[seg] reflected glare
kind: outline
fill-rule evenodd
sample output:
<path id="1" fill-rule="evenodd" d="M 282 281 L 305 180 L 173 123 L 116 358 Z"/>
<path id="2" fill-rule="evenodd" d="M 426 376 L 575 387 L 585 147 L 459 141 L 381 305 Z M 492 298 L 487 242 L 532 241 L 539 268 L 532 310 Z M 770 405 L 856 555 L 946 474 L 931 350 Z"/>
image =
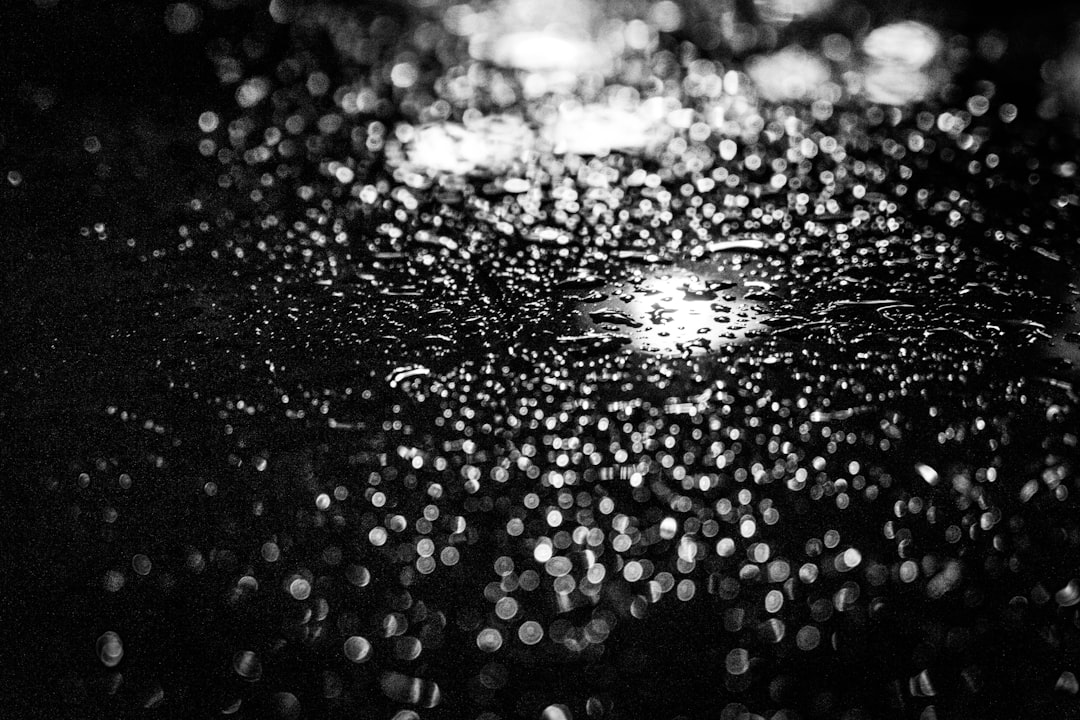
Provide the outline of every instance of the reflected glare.
<path id="1" fill-rule="evenodd" d="M 512 33 L 495 38 L 488 48 L 477 52 L 482 56 L 486 56 L 497 65 L 532 72 L 558 71 L 575 72 L 594 68 L 599 64 L 595 45 L 584 37 L 547 31 L 524 31 Z"/>
<path id="2" fill-rule="evenodd" d="M 469 174 L 477 172 L 500 173 L 510 169 L 514 164 L 525 160 L 533 142 L 533 132 L 519 118 L 508 116 L 487 116 L 464 125 L 449 122 L 430 125 L 406 132 L 409 136 L 405 145 L 405 155 L 409 169 L 428 173 Z"/>
<path id="3" fill-rule="evenodd" d="M 785 25 L 799 19 L 814 15 L 829 9 L 833 4 L 833 0 L 753 0 L 759 15 L 765 22 L 781 25 Z"/>
<path id="4" fill-rule="evenodd" d="M 864 81 L 864 92 L 870 101 L 893 105 L 902 105 L 923 100 L 933 91 L 934 83 L 929 68 L 940 52 L 942 43 L 940 35 L 930 27 L 914 21 L 905 21 L 880 27 L 871 32 L 863 42 L 863 50 L 868 59 Z"/>
<path id="5" fill-rule="evenodd" d="M 665 356 L 699 355 L 715 350 L 724 345 L 742 341 L 765 328 L 759 304 L 747 297 L 747 286 L 736 284 L 736 279 L 746 275 L 729 266 L 702 263 L 692 268 L 672 267 L 649 268 L 636 278 L 606 289 L 610 295 L 606 300 L 582 305 L 582 328 L 596 332 L 611 332 L 628 338 L 630 347 L 640 352 Z"/>
<path id="6" fill-rule="evenodd" d="M 749 63 L 748 74 L 756 85 L 761 96 L 765 99 L 771 101 L 804 100 L 819 97 L 831 76 L 829 67 L 822 59 L 797 46 L 791 46 L 770 55 L 755 58 Z"/>
<path id="7" fill-rule="evenodd" d="M 518 0 L 498 5 L 487 14 L 484 29 L 470 35 L 469 53 L 473 58 L 526 73 L 525 86 L 527 94 L 536 96 L 556 87 L 569 90 L 579 81 L 584 74 L 609 71 L 613 57 L 612 49 L 595 40 L 595 26 L 599 18 L 595 5 L 574 0 L 555 0 L 551 2 L 538 2 L 534 0 Z"/>
<path id="8" fill-rule="evenodd" d="M 556 154 L 570 153 L 582 155 L 606 155 L 612 151 L 630 152 L 643 150 L 662 143 L 670 133 L 668 126 L 651 118 L 647 106 L 630 109 L 595 104 L 583 106 L 572 106 L 561 108 L 557 118 L 544 129 L 544 136 L 551 144 Z"/>

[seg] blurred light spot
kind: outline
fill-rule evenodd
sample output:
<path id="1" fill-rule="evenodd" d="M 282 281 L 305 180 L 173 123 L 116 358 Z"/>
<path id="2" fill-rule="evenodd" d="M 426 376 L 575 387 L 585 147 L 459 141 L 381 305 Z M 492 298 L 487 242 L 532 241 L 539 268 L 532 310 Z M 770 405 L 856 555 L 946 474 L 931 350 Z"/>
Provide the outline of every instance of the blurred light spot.
<path id="1" fill-rule="evenodd" d="M 311 590 L 311 585 L 305 578 L 296 578 L 289 584 L 289 592 L 292 597 L 297 600 L 305 600 L 310 596 Z"/>
<path id="2" fill-rule="evenodd" d="M 863 50 L 868 59 L 864 81 L 864 91 L 870 101 L 893 105 L 902 105 L 921 100 L 928 96 L 935 86 L 933 80 L 927 69 L 941 50 L 942 42 L 938 33 L 928 26 L 912 21 L 905 21 L 880 27 L 871 32 L 863 42 Z"/>
<path id="3" fill-rule="evenodd" d="M 728 653 L 726 660 L 726 668 L 728 672 L 733 675 L 740 675 L 745 673 L 749 668 L 749 655 L 748 651 L 742 648 L 735 648 Z"/>
<path id="4" fill-rule="evenodd" d="M 795 20 L 824 11 L 832 5 L 833 0 L 753 0 L 755 5 L 762 20 L 771 24 L 786 25 Z"/>
<path id="5" fill-rule="evenodd" d="M 775 102 L 790 100 L 805 100 L 819 97 L 824 86 L 829 82 L 831 75 L 828 65 L 819 57 L 797 46 L 790 46 L 770 55 L 756 57 L 750 61 L 747 71 L 764 99 Z"/>
<path id="6" fill-rule="evenodd" d="M 496 652 L 502 645 L 503 639 L 501 634 L 498 630 L 491 628 L 484 628 L 477 636 L 477 645 L 483 652 Z"/>
<path id="7" fill-rule="evenodd" d="M 371 644 L 367 639 L 361 636 L 352 636 L 347 639 L 344 644 L 344 653 L 347 659 L 355 663 L 361 663 L 366 661 L 369 657 L 371 653 Z"/>
<path id="8" fill-rule="evenodd" d="M 275 22 L 283 24 L 291 22 L 295 19 L 299 5 L 298 0 L 271 0 L 268 10 L 271 16 Z"/>
<path id="9" fill-rule="evenodd" d="M 544 137 L 551 143 L 556 154 L 572 153 L 579 155 L 589 155 L 604 156 L 613 151 L 631 152 L 644 150 L 651 146 L 660 145 L 670 132 L 663 124 L 652 121 L 643 111 L 596 104 L 582 106 L 572 105 L 562 107 L 555 119 L 544 128 Z"/>
<path id="10" fill-rule="evenodd" d="M 262 675 L 262 663 L 254 652 L 250 651 L 237 652 L 233 659 L 233 667 L 235 672 L 242 678 L 250 682 L 254 682 L 260 679 Z"/>
<path id="11" fill-rule="evenodd" d="M 267 79 L 262 77 L 256 77 L 249 79 L 239 86 L 236 92 L 236 98 L 237 102 L 241 107 L 248 108 L 252 107 L 264 99 L 269 94 L 269 83 Z"/>
<path id="12" fill-rule="evenodd" d="M 683 15 L 682 10 L 679 5 L 671 0 L 662 0 L 650 7 L 649 14 L 649 19 L 657 28 L 660 32 L 673 32 L 677 30 L 682 26 L 683 20 Z"/>
<path id="13" fill-rule="evenodd" d="M 132 568 L 138 575 L 143 576 L 147 575 L 151 571 L 152 563 L 148 556 L 144 554 L 136 554 L 132 560 Z"/>
<path id="14" fill-rule="evenodd" d="M 808 625 L 800 629 L 796 637 L 796 643 L 799 648 L 804 651 L 809 651 L 815 649 L 820 642 L 821 636 L 821 632 L 817 627 Z"/>
<path id="15" fill-rule="evenodd" d="M 509 116 L 491 116 L 479 118 L 466 125 L 452 123 L 441 123 L 418 128 L 404 148 L 409 169 L 429 173 L 466 174 L 480 172 L 499 174 L 525 159 L 533 143 L 532 131 L 520 119 Z"/>
<path id="16" fill-rule="evenodd" d="M 912 21 L 906 21 L 882 26 L 872 31 L 863 42 L 863 50 L 868 57 L 875 61 L 902 66 L 912 69 L 920 69 L 928 65 L 937 55 L 941 48 L 941 39 L 937 32 L 924 24 Z"/>
<path id="17" fill-rule="evenodd" d="M 543 638 L 544 632 L 542 626 L 535 621 L 529 621 L 523 622 L 518 631 L 518 636 L 522 643 L 526 645 L 535 645 Z"/>
<path id="18" fill-rule="evenodd" d="M 201 21 L 201 11 L 190 3 L 183 2 L 170 5 L 165 9 L 165 23 L 171 33 L 178 34 L 184 34 L 195 30 Z"/>
<path id="19" fill-rule="evenodd" d="M 97 641 L 97 650 L 100 661 L 107 667 L 114 667 L 119 664 L 124 654 L 123 644 L 118 634 L 111 631 L 102 634 Z"/>
<path id="20" fill-rule="evenodd" d="M 400 88 L 408 88 L 413 86 L 416 82 L 419 76 L 417 67 L 411 63 L 398 63 L 392 67 L 390 77 L 394 86 Z"/>
<path id="21" fill-rule="evenodd" d="M 578 73 L 595 67 L 597 63 L 596 47 L 585 38 L 533 31 L 523 31 L 510 33 L 497 39 L 487 54 L 495 64 L 516 69 L 536 72 L 547 71 L 565 71 Z"/>
<path id="22" fill-rule="evenodd" d="M 545 708 L 541 717 L 541 720 L 572 720 L 571 712 L 567 706 L 560 704 L 554 704 Z"/>
<path id="23" fill-rule="evenodd" d="M 915 468 L 922 479 L 929 485 L 934 486 L 938 484 L 940 480 L 938 472 L 930 466 L 922 463 L 916 463 Z"/>

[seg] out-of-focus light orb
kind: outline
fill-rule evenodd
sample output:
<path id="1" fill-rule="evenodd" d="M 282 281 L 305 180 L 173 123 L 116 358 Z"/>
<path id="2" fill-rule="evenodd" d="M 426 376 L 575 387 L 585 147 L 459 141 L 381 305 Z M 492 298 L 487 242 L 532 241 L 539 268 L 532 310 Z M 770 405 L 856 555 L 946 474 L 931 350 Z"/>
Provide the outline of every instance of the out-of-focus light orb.
<path id="1" fill-rule="evenodd" d="M 569 709 L 565 705 L 559 704 L 554 704 L 545 708 L 541 717 L 542 720 L 571 720 L 572 716 Z"/>
<path id="2" fill-rule="evenodd" d="M 488 61 L 501 66 L 531 72 L 566 71 L 578 72 L 593 69 L 603 62 L 602 54 L 591 33 L 598 19 L 595 6 L 580 0 L 512 0 L 497 4 L 485 14 L 484 20 L 467 23 L 471 33 L 470 52 L 475 58 Z"/>
<path id="3" fill-rule="evenodd" d="M 583 305 L 583 328 L 590 331 L 607 330 L 627 337 L 632 348 L 643 353 L 664 356 L 700 355 L 717 349 L 721 346 L 741 341 L 764 328 L 764 316 L 757 303 L 745 298 L 745 288 L 731 287 L 730 277 L 738 277 L 729 269 L 708 268 L 706 263 L 697 271 L 676 267 L 659 267 L 648 270 L 643 276 L 628 283 L 609 287 L 609 297 L 604 301 Z"/>
<path id="4" fill-rule="evenodd" d="M 553 555 L 553 549 L 550 541 L 543 541 L 538 543 L 534 549 L 534 557 L 537 562 L 542 563 L 546 563 Z"/>
<path id="5" fill-rule="evenodd" d="M 196 29 L 200 23 L 202 18 L 201 12 L 197 6 L 187 2 L 180 2 L 169 5 L 165 12 L 165 23 L 170 32 L 177 34 L 186 34 Z"/>
<path id="6" fill-rule="evenodd" d="M 599 18 L 600 10 L 591 0 L 503 0 L 494 5 L 494 16 L 497 23 L 504 29 L 576 28 L 581 29 L 587 28 Z"/>
<path id="7" fill-rule="evenodd" d="M 894 67 L 878 67 L 868 70 L 864 80 L 864 92 L 867 98 L 873 102 L 896 106 L 905 105 L 922 100 L 929 96 L 933 88 L 932 78 L 926 73 Z"/>
<path id="8" fill-rule="evenodd" d="M 940 35 L 931 27 L 915 21 L 904 21 L 876 28 L 866 38 L 863 43 L 863 51 L 871 60 L 918 69 L 923 68 L 930 64 L 941 50 L 942 42 Z"/>
<path id="9" fill-rule="evenodd" d="M 683 12 L 681 7 L 676 3 L 671 0 L 661 0 L 650 7 L 649 14 L 649 20 L 660 32 L 673 32 L 682 27 L 683 21 Z"/>
<path id="10" fill-rule="evenodd" d="M 464 125 L 448 122 L 433 124 L 415 129 L 405 144 L 405 159 L 411 169 L 432 174 L 465 174 L 482 173 L 499 174 L 526 160 L 534 143 L 534 133 L 520 118 L 496 115 L 477 118 Z"/>
<path id="11" fill-rule="evenodd" d="M 827 63 L 819 57 L 798 46 L 791 46 L 769 55 L 756 57 L 749 62 L 747 70 L 749 76 L 756 86 L 761 97 L 772 102 L 808 100 L 818 98 L 831 78 L 831 72 Z"/>
<path id="12" fill-rule="evenodd" d="M 832 6 L 834 0 L 754 0 L 757 11 L 762 20 L 772 24 L 785 25 L 799 19 L 817 14 Z"/>
<path id="13" fill-rule="evenodd" d="M 235 93 L 236 100 L 239 105 L 244 108 L 249 108 L 254 106 L 266 98 L 270 91 L 270 84 L 267 78 L 263 77 L 252 77 L 243 82 L 237 89 Z"/>
<path id="14" fill-rule="evenodd" d="M 639 152 L 662 143 L 668 136 L 670 128 L 652 116 L 647 107 L 628 108 L 598 104 L 583 105 L 568 105 L 561 108 L 557 116 L 544 128 L 543 135 L 556 154 L 606 155 L 613 151 L 630 152 Z"/>
<path id="15" fill-rule="evenodd" d="M 913 21 L 905 21 L 882 26 L 872 31 L 863 42 L 863 51 L 867 59 L 863 90 L 868 99 L 874 102 L 893 105 L 902 105 L 919 101 L 927 97 L 934 90 L 934 79 L 928 69 L 942 49 L 942 38 L 932 27 Z"/>
<path id="16" fill-rule="evenodd" d="M 1060 56 L 1046 60 L 1039 69 L 1043 84 L 1043 98 L 1037 109 L 1038 115 L 1045 119 L 1051 119 L 1065 113 L 1080 116 L 1080 30 L 1073 30 L 1071 44 Z"/>
<path id="17" fill-rule="evenodd" d="M 546 31 L 520 31 L 506 34 L 494 39 L 485 49 L 477 52 L 498 65 L 530 72 L 563 71 L 577 72 L 596 68 L 600 64 L 595 44 L 585 37 Z"/>
<path id="18" fill-rule="evenodd" d="M 365 638 L 361 636 L 351 636 L 344 644 L 344 655 L 351 661 L 355 663 L 364 663 L 370 656 L 372 648 L 370 642 Z"/>
<path id="19" fill-rule="evenodd" d="M 102 634 L 97 641 L 97 650 L 100 661 L 107 667 L 114 667 L 118 665 L 122 659 L 124 654 L 123 644 L 118 634 L 112 631 L 109 631 Z"/>
<path id="20" fill-rule="evenodd" d="M 249 682 L 256 682 L 261 678 L 263 670 L 261 661 L 253 651 L 239 651 L 234 655 L 233 662 L 234 671 L 243 679 Z"/>
<path id="21" fill-rule="evenodd" d="M 294 21 L 300 8 L 300 4 L 299 0 L 272 0 L 269 4 L 269 13 L 275 22 L 284 24 Z"/>
<path id="22" fill-rule="evenodd" d="M 535 645 L 543 638 L 544 632 L 543 628 L 538 622 L 530 620 L 525 622 L 519 627 L 518 634 L 519 638 L 524 645 Z"/>

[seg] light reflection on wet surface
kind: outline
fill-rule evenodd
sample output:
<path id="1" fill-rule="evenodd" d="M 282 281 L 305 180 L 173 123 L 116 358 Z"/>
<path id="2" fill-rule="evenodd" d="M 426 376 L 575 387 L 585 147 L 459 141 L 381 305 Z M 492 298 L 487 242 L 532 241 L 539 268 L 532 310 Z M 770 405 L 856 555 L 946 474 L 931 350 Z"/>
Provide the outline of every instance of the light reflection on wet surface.
<path id="1" fill-rule="evenodd" d="M 901 105 L 925 99 L 941 81 L 940 72 L 935 73 L 929 68 L 941 50 L 942 42 L 938 33 L 926 25 L 908 21 L 876 28 L 863 40 L 863 51 L 868 59 L 864 82 L 866 95 L 871 101 L 894 105 Z"/>
<path id="2" fill-rule="evenodd" d="M 598 292 L 604 299 L 587 299 L 581 307 L 583 328 L 590 331 L 606 331 L 627 339 L 630 346 L 641 352 L 669 356 L 686 356 L 706 353 L 724 344 L 744 340 L 764 329 L 759 304 L 752 298 L 766 295 L 772 284 L 748 271 L 742 263 L 716 265 L 702 263 L 689 267 L 654 267 L 643 273 L 633 273 L 630 279 L 620 285 L 603 287 Z"/>

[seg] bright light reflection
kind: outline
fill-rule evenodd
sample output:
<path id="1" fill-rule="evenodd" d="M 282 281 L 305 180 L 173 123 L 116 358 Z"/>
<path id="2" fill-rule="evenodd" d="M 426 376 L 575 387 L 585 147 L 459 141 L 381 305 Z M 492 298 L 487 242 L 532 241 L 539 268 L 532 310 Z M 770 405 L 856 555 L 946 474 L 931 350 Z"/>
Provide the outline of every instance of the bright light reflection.
<path id="1" fill-rule="evenodd" d="M 611 294 L 606 300 L 582 305 L 582 322 L 584 329 L 594 332 L 610 332 L 628 337 L 632 348 L 640 352 L 668 356 L 700 355 L 715 350 L 724 345 L 745 340 L 753 334 L 764 329 L 763 314 L 758 303 L 745 295 L 754 287 L 736 282 L 740 275 L 730 266 L 702 265 L 697 271 L 676 267 L 650 268 L 640 278 L 606 289 Z"/>
<path id="2" fill-rule="evenodd" d="M 576 0 L 513 0 L 495 6 L 488 14 L 483 28 L 471 34 L 469 52 L 476 59 L 488 61 L 498 66 L 518 70 L 527 74 L 524 84 L 526 95 L 536 96 L 553 88 L 574 85 L 587 73 L 606 73 L 610 69 L 616 49 L 596 40 L 597 25 L 600 19 L 595 4 Z"/>
<path id="3" fill-rule="evenodd" d="M 939 34 L 928 26 L 911 20 L 882 26 L 871 32 L 863 42 L 863 50 L 868 59 L 864 80 L 864 92 L 870 101 L 893 105 L 902 105 L 925 99 L 933 90 L 935 84 L 929 68 L 941 50 L 942 42 Z"/>
<path id="4" fill-rule="evenodd" d="M 756 85 L 759 93 L 765 99 L 771 101 L 802 100 L 819 98 L 831 76 L 829 66 L 819 57 L 810 53 L 798 46 L 790 46 L 770 55 L 755 58 L 749 63 L 747 72 Z"/>
<path id="5" fill-rule="evenodd" d="M 649 105 L 630 109 L 594 104 L 583 106 L 574 106 L 561 109 L 556 119 L 544 129 L 544 136 L 552 144 L 555 154 L 570 153 L 585 155 L 605 155 L 612 151 L 630 152 L 643 150 L 662 143 L 670 136 L 670 125 L 651 116 Z"/>
<path id="6" fill-rule="evenodd" d="M 411 169 L 429 173 L 465 174 L 480 172 L 495 174 L 504 172 L 526 159 L 533 143 L 533 131 L 519 118 L 508 116 L 486 116 L 464 125 L 453 123 L 440 123 L 409 130 L 405 139 L 405 156 Z"/>
<path id="7" fill-rule="evenodd" d="M 490 46 L 490 58 L 496 65 L 532 72 L 578 72 L 599 67 L 597 48 L 589 39 L 547 31 L 520 31 L 500 36 Z"/>
<path id="8" fill-rule="evenodd" d="M 753 0 L 759 15 L 764 21 L 782 25 L 787 24 L 795 20 L 819 13 L 832 6 L 834 0 Z"/>

